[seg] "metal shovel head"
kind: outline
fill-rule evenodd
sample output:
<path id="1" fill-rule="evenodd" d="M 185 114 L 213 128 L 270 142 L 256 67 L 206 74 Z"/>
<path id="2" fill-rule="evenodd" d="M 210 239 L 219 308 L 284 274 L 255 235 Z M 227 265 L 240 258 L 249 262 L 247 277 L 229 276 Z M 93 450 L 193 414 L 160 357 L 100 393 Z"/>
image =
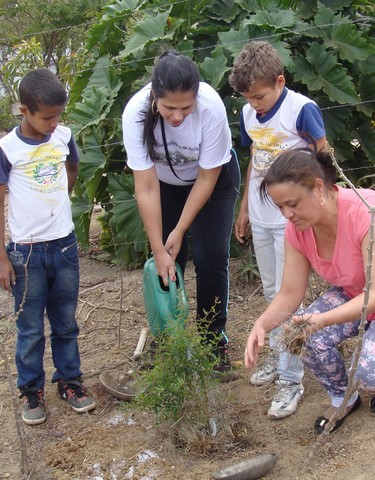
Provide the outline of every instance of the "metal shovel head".
<path id="1" fill-rule="evenodd" d="M 158 275 L 154 259 L 150 258 L 145 262 L 143 273 L 143 284 L 144 302 L 149 328 L 152 335 L 156 337 L 161 335 L 166 329 L 170 329 L 179 324 L 184 324 L 188 315 L 188 302 L 183 279 L 182 272 L 180 267 L 176 262 L 176 276 L 177 278 L 175 282 L 169 279 L 168 287 L 164 287 L 161 277 Z"/>
<path id="2" fill-rule="evenodd" d="M 99 378 L 101 383 L 106 390 L 116 398 L 120 400 L 129 401 L 133 400 L 137 394 L 136 382 L 132 374 L 125 372 L 121 370 L 106 370 L 101 373 Z"/>
<path id="3" fill-rule="evenodd" d="M 224 468 L 214 474 L 212 478 L 215 480 L 223 479 L 230 480 L 255 480 L 260 478 L 267 474 L 272 469 L 276 463 L 278 458 L 277 454 L 274 453 L 270 454 L 262 454 L 252 458 Z"/>

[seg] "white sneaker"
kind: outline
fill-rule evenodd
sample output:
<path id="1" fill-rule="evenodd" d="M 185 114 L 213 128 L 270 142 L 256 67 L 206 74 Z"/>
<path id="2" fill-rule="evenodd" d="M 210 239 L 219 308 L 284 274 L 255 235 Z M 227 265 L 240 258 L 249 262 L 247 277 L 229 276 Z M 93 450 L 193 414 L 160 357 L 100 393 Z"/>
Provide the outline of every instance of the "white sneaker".
<path id="1" fill-rule="evenodd" d="M 301 399 L 304 392 L 304 388 L 302 384 L 297 384 L 283 380 L 277 380 L 276 384 L 278 388 L 273 400 L 271 406 L 268 411 L 268 415 L 270 418 L 277 419 L 283 418 L 292 415 L 296 411 L 299 400 Z"/>
<path id="2" fill-rule="evenodd" d="M 249 378 L 249 383 L 253 385 L 258 386 L 264 385 L 272 382 L 276 378 L 277 372 L 277 360 L 273 354 L 271 354 L 265 358 L 263 362 L 259 364 L 255 371 Z"/>

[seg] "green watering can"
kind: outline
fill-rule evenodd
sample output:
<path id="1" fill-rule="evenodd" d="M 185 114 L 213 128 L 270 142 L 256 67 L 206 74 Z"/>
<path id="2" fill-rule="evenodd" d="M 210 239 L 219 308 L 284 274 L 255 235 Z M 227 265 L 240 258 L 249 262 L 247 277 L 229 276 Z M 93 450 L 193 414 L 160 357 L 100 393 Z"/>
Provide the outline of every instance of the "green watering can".
<path id="1" fill-rule="evenodd" d="M 188 302 L 184 284 L 182 272 L 180 267 L 176 262 L 176 281 L 174 282 L 169 278 L 168 287 L 165 287 L 157 271 L 154 259 L 150 258 L 145 262 L 143 273 L 143 280 L 144 302 L 149 327 L 152 335 L 156 337 L 160 335 L 168 328 L 168 329 L 179 323 L 184 323 L 188 315 Z"/>

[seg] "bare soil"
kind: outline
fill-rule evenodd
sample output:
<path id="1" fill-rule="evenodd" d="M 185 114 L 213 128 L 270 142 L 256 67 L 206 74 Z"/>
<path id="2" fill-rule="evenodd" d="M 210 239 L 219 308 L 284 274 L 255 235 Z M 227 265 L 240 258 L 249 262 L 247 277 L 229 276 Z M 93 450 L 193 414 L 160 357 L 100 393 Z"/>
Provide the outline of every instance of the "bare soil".
<path id="1" fill-rule="evenodd" d="M 234 260 L 231 264 L 231 287 L 228 328 L 231 359 L 239 369 L 239 378 L 233 382 L 218 385 L 224 399 L 218 424 L 218 434 L 202 445 L 178 448 L 164 429 L 155 424 L 151 415 L 124 406 L 104 389 L 99 380 L 99 373 L 105 369 L 118 368 L 125 371 L 138 366 L 132 359 L 142 327 L 147 327 L 142 294 L 142 270 L 128 271 L 97 259 L 95 243 L 98 233 L 97 224 L 93 230 L 93 247 L 90 252 L 81 254 L 81 287 L 77 316 L 80 328 L 80 349 L 86 384 L 98 403 L 94 413 L 77 415 L 57 395 L 56 386 L 49 382 L 46 386 L 48 417 L 45 424 L 32 427 L 22 426 L 22 437 L 17 433 L 16 419 L 20 411 L 15 411 L 9 381 L 15 386 L 16 370 L 13 359 L 16 332 L 11 319 L 13 300 L 7 293 L 1 291 L 0 298 L 3 319 L 0 327 L 1 343 L 6 353 L 0 357 L 0 479 L 21 480 L 21 453 L 27 454 L 30 479 L 43 480 L 142 480 L 206 480 L 223 467 L 266 453 L 278 453 L 278 462 L 265 478 L 277 480 L 319 479 L 330 480 L 370 480 L 375 478 L 375 416 L 371 415 L 367 402 L 369 394 L 362 391 L 363 403 L 359 410 L 348 418 L 342 427 L 317 446 L 318 439 L 313 431 L 314 421 L 329 404 L 325 393 L 307 371 L 304 381 L 305 393 L 296 414 L 282 420 L 271 420 L 266 416 L 273 390 L 248 385 L 248 373 L 242 363 L 244 346 L 250 327 L 265 306 L 258 282 L 247 282 L 240 274 L 242 260 Z M 192 312 L 194 311 L 195 283 L 193 267 L 188 265 L 185 282 Z M 53 368 L 50 348 L 47 344 L 45 363 L 47 378 L 51 378 Z M 313 277 L 308 294 L 313 297 L 325 287 Z M 349 360 L 354 344 L 343 345 L 343 351 Z M 10 365 L 10 376 L 6 369 L 5 355 Z"/>

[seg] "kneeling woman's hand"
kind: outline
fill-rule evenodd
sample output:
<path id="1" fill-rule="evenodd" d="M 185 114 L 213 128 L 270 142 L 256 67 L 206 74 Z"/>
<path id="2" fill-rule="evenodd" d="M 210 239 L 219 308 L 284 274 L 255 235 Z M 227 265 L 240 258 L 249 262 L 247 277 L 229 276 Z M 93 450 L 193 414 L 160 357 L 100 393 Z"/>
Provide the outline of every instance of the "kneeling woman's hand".
<path id="1" fill-rule="evenodd" d="M 258 355 L 260 350 L 265 344 L 266 331 L 261 325 L 256 322 L 253 327 L 247 340 L 244 359 L 246 368 L 254 368 L 257 362 Z"/>

